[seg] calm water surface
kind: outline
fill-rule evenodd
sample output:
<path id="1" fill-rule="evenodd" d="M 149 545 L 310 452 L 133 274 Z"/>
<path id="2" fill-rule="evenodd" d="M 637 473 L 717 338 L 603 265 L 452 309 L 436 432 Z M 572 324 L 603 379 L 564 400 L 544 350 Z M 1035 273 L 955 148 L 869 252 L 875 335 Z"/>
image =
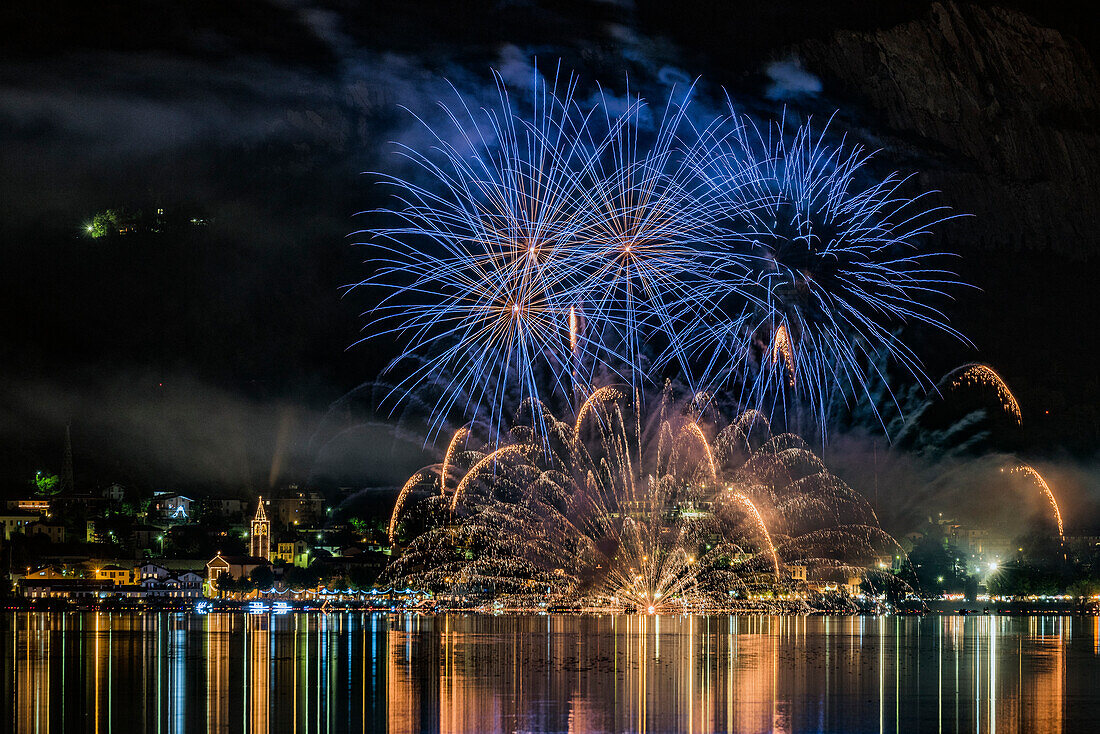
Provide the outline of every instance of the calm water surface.
<path id="1" fill-rule="evenodd" d="M 1100 629 L 1097 617 L 944 617 L 914 618 L 466 616 L 427 617 L 369 614 L 267 616 L 111 613 L 19 613 L 2 616 L 3 710 L 0 731 L 194 732 L 821 732 L 941 731 L 1006 732 L 1091 732 L 1100 729 Z"/>

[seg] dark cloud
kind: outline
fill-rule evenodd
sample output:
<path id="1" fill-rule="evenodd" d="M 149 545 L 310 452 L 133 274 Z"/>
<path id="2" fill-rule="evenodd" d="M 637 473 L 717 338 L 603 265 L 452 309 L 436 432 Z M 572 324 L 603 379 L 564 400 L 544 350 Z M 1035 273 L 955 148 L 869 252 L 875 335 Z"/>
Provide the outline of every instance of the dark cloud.
<path id="1" fill-rule="evenodd" d="M 771 82 L 766 89 L 765 96 L 769 99 L 783 101 L 807 97 L 816 97 L 822 90 L 822 82 L 818 77 L 804 69 L 798 59 L 788 59 L 767 64 L 766 73 Z"/>

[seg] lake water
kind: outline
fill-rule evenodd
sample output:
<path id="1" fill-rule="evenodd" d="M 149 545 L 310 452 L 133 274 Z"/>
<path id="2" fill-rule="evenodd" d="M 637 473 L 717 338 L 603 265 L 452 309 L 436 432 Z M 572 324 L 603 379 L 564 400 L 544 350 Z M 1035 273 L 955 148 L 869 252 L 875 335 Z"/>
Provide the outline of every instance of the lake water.
<path id="1" fill-rule="evenodd" d="M 1096 732 L 1100 718 L 1100 620 L 1096 617 L 859 617 L 415 616 L 349 613 L 272 616 L 114 613 L 14 613 L 1 616 L 3 715 L 0 731 L 187 732 L 851 732 Z"/>

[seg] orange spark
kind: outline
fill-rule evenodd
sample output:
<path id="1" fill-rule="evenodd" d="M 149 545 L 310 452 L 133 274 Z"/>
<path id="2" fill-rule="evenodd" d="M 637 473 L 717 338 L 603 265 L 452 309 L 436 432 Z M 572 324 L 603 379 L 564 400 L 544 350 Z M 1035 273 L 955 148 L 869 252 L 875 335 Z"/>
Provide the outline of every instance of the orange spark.
<path id="1" fill-rule="evenodd" d="M 748 497 L 741 492 L 734 492 L 733 497 L 748 508 L 758 525 L 764 538 L 772 557 L 776 579 L 779 580 L 780 576 L 779 564 L 777 552 L 766 525 L 761 515 L 756 507 Z"/>
<path id="2" fill-rule="evenodd" d="M 408 495 L 412 490 L 423 478 L 423 474 L 417 473 L 412 476 L 401 489 L 397 497 L 392 515 L 389 523 L 388 532 L 389 541 L 392 545 L 394 541 L 396 527 L 400 511 Z"/>

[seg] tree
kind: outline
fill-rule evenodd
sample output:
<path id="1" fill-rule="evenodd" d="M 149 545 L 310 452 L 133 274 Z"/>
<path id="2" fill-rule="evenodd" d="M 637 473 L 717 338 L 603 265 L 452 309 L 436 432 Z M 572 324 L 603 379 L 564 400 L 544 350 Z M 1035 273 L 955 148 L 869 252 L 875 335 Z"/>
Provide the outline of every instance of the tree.
<path id="1" fill-rule="evenodd" d="M 234 578 L 227 572 L 221 572 L 215 580 L 215 587 L 219 592 L 230 593 L 237 591 L 237 584 Z"/>
<path id="2" fill-rule="evenodd" d="M 60 478 L 56 475 L 45 474 L 42 472 L 37 472 L 34 481 L 36 493 L 42 496 L 53 496 L 60 492 Z"/>
<path id="3" fill-rule="evenodd" d="M 89 235 L 94 238 L 99 238 L 113 234 L 118 232 L 119 223 L 122 218 L 122 214 L 119 210 L 109 209 L 94 215 L 92 221 L 86 228 Z"/>
<path id="4" fill-rule="evenodd" d="M 253 587 L 259 590 L 266 590 L 271 588 L 274 582 L 274 576 L 271 567 L 265 564 L 258 566 L 251 571 L 249 575 L 249 581 Z"/>
<path id="5" fill-rule="evenodd" d="M 927 595 L 938 595 L 946 592 L 964 593 L 971 578 L 959 560 L 964 556 L 958 549 L 949 543 L 940 526 L 929 523 L 923 536 L 909 553 L 907 561 L 901 572 L 903 578 L 915 578 L 920 589 Z"/>
<path id="6" fill-rule="evenodd" d="M 292 566 L 287 568 L 283 578 L 287 586 L 295 590 L 302 590 L 314 588 L 318 585 L 320 579 L 317 571 L 310 568 L 301 568 Z"/>

